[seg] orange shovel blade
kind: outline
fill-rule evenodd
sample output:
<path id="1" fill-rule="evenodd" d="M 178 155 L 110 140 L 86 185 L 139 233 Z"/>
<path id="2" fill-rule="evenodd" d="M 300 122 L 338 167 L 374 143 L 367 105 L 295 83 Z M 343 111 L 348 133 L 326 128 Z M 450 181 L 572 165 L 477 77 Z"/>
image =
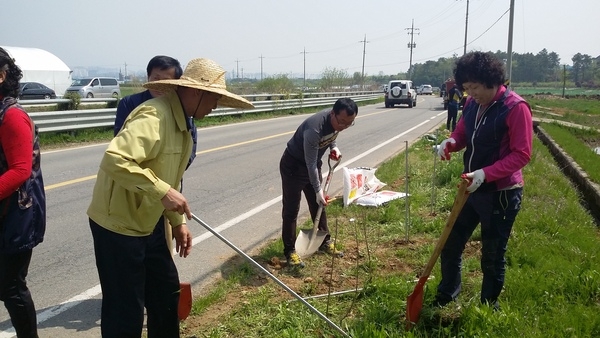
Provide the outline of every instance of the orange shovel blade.
<path id="1" fill-rule="evenodd" d="M 178 317 L 180 321 L 185 320 L 189 315 L 191 311 L 192 305 L 192 298 L 191 287 L 190 283 L 182 282 L 180 285 L 180 294 L 178 308 Z"/>
<path id="2" fill-rule="evenodd" d="M 423 303 L 424 293 L 424 286 L 427 281 L 429 276 L 421 276 L 413 291 L 407 298 L 406 321 L 406 329 L 410 329 L 418 322 Z"/>

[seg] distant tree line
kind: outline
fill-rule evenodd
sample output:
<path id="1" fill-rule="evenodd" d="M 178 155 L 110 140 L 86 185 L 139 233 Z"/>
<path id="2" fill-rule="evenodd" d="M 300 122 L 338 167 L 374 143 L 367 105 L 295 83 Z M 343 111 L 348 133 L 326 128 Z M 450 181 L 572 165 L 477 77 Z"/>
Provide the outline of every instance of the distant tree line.
<path id="1" fill-rule="evenodd" d="M 557 82 L 562 83 L 564 79 L 577 87 L 600 88 L 600 56 L 594 57 L 587 54 L 578 53 L 571 59 L 573 66 L 563 66 L 557 53 L 543 49 L 536 54 L 530 53 L 521 54 L 513 52 L 511 79 L 513 83 L 531 83 L 534 87 L 539 83 L 548 83 Z M 425 83 L 439 85 L 446 79 L 452 76 L 453 67 L 459 56 L 455 55 L 450 58 L 441 58 L 436 61 L 428 61 L 422 64 L 415 64 L 411 70 L 413 74 L 412 79 L 416 84 Z M 498 51 L 493 54 L 505 61 L 509 58 L 506 52 Z"/>
<path id="2" fill-rule="evenodd" d="M 435 61 L 430 60 L 423 63 L 416 63 L 406 72 L 399 72 L 395 74 L 385 74 L 381 72 L 376 75 L 365 74 L 364 79 L 361 72 L 354 72 L 351 76 L 346 70 L 333 67 L 327 67 L 323 70 L 319 79 L 290 78 L 286 73 L 267 77 L 262 80 L 243 78 L 233 79 L 227 83 L 238 94 L 275 93 L 282 94 L 303 91 L 334 91 L 355 90 L 363 88 L 367 90 L 379 90 L 385 84 L 394 79 L 408 79 L 408 74 L 412 74 L 412 80 L 415 85 L 424 84 L 430 84 L 434 86 L 441 86 L 444 81 L 453 76 L 453 68 L 459 56 L 455 54 L 451 57 L 443 57 Z M 557 53 L 543 49 L 536 54 L 530 53 L 513 53 L 511 79 L 513 84 L 537 86 L 541 84 L 550 85 L 562 85 L 564 80 L 570 86 L 589 88 L 600 88 L 600 56 L 593 57 L 587 54 L 576 53 L 571 60 L 574 64 L 570 66 L 561 65 L 560 58 Z M 499 59 L 507 61 L 508 56 L 507 52 L 497 51 L 494 53 Z"/>

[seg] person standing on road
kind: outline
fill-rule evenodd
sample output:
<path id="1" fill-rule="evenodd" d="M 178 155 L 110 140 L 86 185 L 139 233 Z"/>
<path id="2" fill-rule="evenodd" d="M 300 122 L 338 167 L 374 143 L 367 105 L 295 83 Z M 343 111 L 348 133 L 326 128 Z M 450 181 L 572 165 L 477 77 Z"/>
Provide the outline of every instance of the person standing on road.
<path id="1" fill-rule="evenodd" d="M 504 85 L 504 63 L 491 53 L 469 52 L 459 59 L 454 70 L 457 86 L 469 93 L 470 97 L 465 104 L 456 129 L 438 146 L 438 154 L 442 159 L 450 160 L 450 153 L 466 148 L 463 157 L 464 166 L 463 175 L 471 181 L 467 189 L 471 194 L 458 217 L 441 253 L 441 266 L 442 278 L 438 286 L 434 305 L 443 306 L 456 299 L 461 290 L 461 272 L 462 254 L 466 244 L 477 225 L 481 223 L 481 267 L 483 274 L 480 302 L 499 310 L 498 298 L 504 286 L 507 243 L 516 217 L 520 209 L 524 184 L 522 169 L 530 161 L 532 149 L 532 114 L 527 102 Z"/>
<path id="2" fill-rule="evenodd" d="M 38 137 L 38 130 L 29 116 L 15 100 L 19 95 L 19 82 L 22 77 L 22 72 L 13 59 L 4 49 L 0 48 L 0 230 L 0 296 L 10 316 L 11 322 L 19 338 L 38 338 L 37 328 L 36 309 L 26 282 L 26 278 L 31 260 L 33 248 L 43 241 L 46 227 L 46 213 L 45 194 L 40 162 L 41 158 Z"/>
<path id="3" fill-rule="evenodd" d="M 148 338 L 164 338 L 179 337 L 178 303 L 179 299 L 179 276 L 165 239 L 152 236 L 153 231 L 164 224 L 157 222 L 163 214 L 169 219 L 175 240 L 175 247 L 180 257 L 186 257 L 191 253 L 192 237 L 184 218 L 191 219 L 191 212 L 187 200 L 179 191 L 179 186 L 190 157 L 192 145 L 190 118 L 202 119 L 219 105 L 236 108 L 253 108 L 252 103 L 226 90 L 225 71 L 213 61 L 208 59 L 195 59 L 190 61 L 180 79 L 167 79 L 145 83 L 146 88 L 163 92 L 162 96 L 147 101 L 133 110 L 118 133 L 110 143 L 101 161 L 90 205 L 87 212 L 94 243 L 96 261 L 102 292 L 101 331 L 103 337 L 140 337 L 144 319 L 144 307 L 146 307 Z"/>
<path id="4" fill-rule="evenodd" d="M 280 161 L 280 172 L 282 180 L 282 220 L 282 238 L 284 246 L 284 254 L 290 267 L 304 267 L 304 263 L 295 250 L 297 219 L 303 192 L 307 201 L 312 219 L 314 219 L 318 210 L 319 204 L 328 205 L 322 187 L 321 159 L 328 147 L 330 151 L 330 157 L 336 161 L 341 157 L 341 153 L 336 144 L 336 138 L 340 132 L 354 125 L 354 121 L 358 113 L 358 108 L 355 102 L 349 98 L 341 98 L 336 101 L 332 109 L 326 109 L 319 112 L 306 119 L 298 128 L 288 143 Z M 343 256 L 342 252 L 336 249 L 328 233 L 318 251 Z M 318 229 L 324 231 L 328 231 L 326 211 L 323 209 L 319 222 Z"/>
<path id="5" fill-rule="evenodd" d="M 459 106 L 461 100 L 463 95 L 461 91 L 458 88 L 456 83 L 454 83 L 452 88 L 449 90 L 448 99 L 448 105 L 447 130 L 454 131 L 456 128 L 456 123 L 458 114 Z"/>

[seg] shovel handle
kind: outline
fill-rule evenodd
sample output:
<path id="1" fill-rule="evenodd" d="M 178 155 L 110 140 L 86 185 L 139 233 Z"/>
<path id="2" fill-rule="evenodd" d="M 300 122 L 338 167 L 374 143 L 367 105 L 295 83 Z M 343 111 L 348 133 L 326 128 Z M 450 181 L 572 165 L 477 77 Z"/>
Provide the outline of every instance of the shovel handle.
<path id="1" fill-rule="evenodd" d="M 323 193 L 324 191 L 324 195 L 328 195 L 327 194 L 333 173 L 339 164 L 340 164 L 342 155 L 340 155 L 335 162 L 333 166 L 331 164 L 331 157 L 328 158 L 328 164 L 329 170 L 325 183 Z"/>
<path id="2" fill-rule="evenodd" d="M 469 183 L 469 181 L 465 179 L 461 179 L 461 182 L 459 186 L 459 190 L 455 198 L 453 206 L 442 233 L 436 244 L 434 251 L 427 264 L 420 277 L 429 276 L 442 250 L 458 216 L 464 205 L 468 197 L 468 192 L 466 189 Z"/>
<path id="3" fill-rule="evenodd" d="M 327 195 L 333 174 L 337 166 L 340 164 L 342 155 L 340 155 L 335 162 L 333 166 L 331 164 L 331 157 L 328 158 L 328 163 L 329 169 L 328 174 L 326 178 L 324 187 L 323 192 L 326 197 Z M 320 221 L 321 215 L 324 208 L 323 204 L 319 203 L 319 207 L 313 221 L 313 228 L 315 231 L 318 229 L 318 225 Z"/>

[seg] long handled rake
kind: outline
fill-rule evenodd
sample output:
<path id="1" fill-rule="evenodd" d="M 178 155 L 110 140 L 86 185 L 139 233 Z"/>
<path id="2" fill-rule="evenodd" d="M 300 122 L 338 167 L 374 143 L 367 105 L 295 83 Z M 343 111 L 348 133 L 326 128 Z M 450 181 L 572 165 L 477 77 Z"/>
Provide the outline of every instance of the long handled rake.
<path id="1" fill-rule="evenodd" d="M 196 216 L 197 215 L 192 214 L 192 218 L 215 236 L 226 244 L 253 265 L 267 275 L 278 284 L 315 314 L 325 321 L 331 327 L 345 337 L 352 337 L 339 327 L 329 319 L 295 292 L 275 276 L 245 253 L 224 237 L 213 229 L 206 223 Z"/>

